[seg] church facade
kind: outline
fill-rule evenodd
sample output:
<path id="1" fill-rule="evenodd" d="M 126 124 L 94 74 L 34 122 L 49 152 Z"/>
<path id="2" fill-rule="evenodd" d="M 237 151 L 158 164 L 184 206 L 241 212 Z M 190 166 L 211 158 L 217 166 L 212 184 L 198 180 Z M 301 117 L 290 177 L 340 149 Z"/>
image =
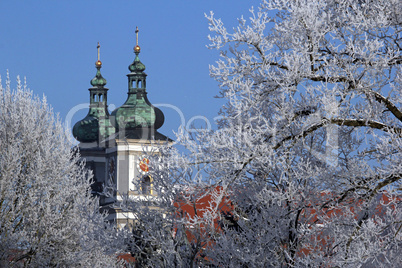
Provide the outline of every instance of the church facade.
<path id="1" fill-rule="evenodd" d="M 140 48 L 138 41 L 138 28 L 136 29 L 137 41 L 134 51 L 135 57 L 133 62 L 129 65 L 127 98 L 124 104 L 110 113 L 108 112 L 106 80 L 102 75 L 100 70 L 102 66 L 99 53 L 100 46 L 98 42 L 98 59 L 95 64 L 96 70 L 96 75 L 91 81 L 89 110 L 87 116 L 76 123 L 73 128 L 73 136 L 80 142 L 78 146 L 81 156 L 85 161 L 87 167 L 93 171 L 94 178 L 93 193 L 100 195 L 100 204 L 102 208 L 108 209 L 111 221 L 115 221 L 120 227 L 133 220 L 134 216 L 127 212 L 112 207 L 123 195 L 127 195 L 131 198 L 141 199 L 142 197 L 155 195 L 152 189 L 152 178 L 147 174 L 149 161 L 143 152 L 144 148 L 149 147 L 153 153 L 157 153 L 159 145 L 172 142 L 169 138 L 157 131 L 164 124 L 164 116 L 161 110 L 151 104 L 147 97 L 145 65 L 139 60 Z M 115 189 L 109 197 L 100 194 L 107 186 Z"/>

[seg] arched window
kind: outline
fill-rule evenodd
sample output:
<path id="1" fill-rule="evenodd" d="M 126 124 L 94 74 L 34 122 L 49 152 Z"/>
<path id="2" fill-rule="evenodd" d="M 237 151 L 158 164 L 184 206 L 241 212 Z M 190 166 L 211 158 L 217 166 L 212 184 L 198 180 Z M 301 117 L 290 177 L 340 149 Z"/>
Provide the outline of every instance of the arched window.
<path id="1" fill-rule="evenodd" d="M 145 176 L 142 178 L 141 185 L 141 191 L 143 195 L 150 195 L 151 193 L 151 178 L 149 176 Z"/>

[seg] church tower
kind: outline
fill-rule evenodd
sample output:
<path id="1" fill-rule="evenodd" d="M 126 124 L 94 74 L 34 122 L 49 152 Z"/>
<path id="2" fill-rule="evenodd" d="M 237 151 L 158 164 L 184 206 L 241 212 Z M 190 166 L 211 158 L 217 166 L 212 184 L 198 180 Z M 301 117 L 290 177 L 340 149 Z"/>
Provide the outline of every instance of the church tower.
<path id="1" fill-rule="evenodd" d="M 73 128 L 73 135 L 78 140 L 81 157 L 86 160 L 86 164 L 93 172 L 94 176 L 93 193 L 100 194 L 106 186 L 114 186 L 117 191 L 113 192 L 113 197 L 100 197 L 100 206 L 109 209 L 110 219 L 115 221 L 121 227 L 134 218 L 129 212 L 118 211 L 109 206 L 115 202 L 121 200 L 121 195 L 128 195 L 132 199 L 140 200 L 144 197 L 154 195 L 152 188 L 152 178 L 147 174 L 149 162 L 143 152 L 146 147 L 154 153 L 158 153 L 158 147 L 166 142 L 170 143 L 172 140 L 157 131 L 164 124 L 164 116 L 161 110 L 150 103 L 147 96 L 145 65 L 139 60 L 140 48 L 138 41 L 138 27 L 136 33 L 136 45 L 134 49 L 135 59 L 129 66 L 127 99 L 124 104 L 109 114 L 107 107 L 107 95 L 106 80 L 102 76 L 100 70 L 102 65 L 99 53 L 100 46 L 98 42 L 98 59 L 95 64 L 97 71 L 95 77 L 90 81 L 93 87 L 89 88 L 90 96 L 90 104 L 89 111 L 86 117 L 75 124 Z"/>

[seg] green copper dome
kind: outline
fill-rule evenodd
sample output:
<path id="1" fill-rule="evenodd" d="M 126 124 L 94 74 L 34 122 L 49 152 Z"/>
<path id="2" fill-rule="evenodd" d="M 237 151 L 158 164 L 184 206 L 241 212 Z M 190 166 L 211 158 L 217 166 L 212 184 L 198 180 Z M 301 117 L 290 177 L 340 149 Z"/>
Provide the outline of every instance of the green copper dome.
<path id="1" fill-rule="evenodd" d="M 106 84 L 106 79 L 102 77 L 100 70 L 102 66 L 102 64 L 99 58 L 99 50 L 100 46 L 98 42 L 98 59 L 95 65 L 97 71 L 95 77 L 91 80 L 91 84 L 93 87 L 89 88 L 90 96 L 90 102 L 89 111 L 85 118 L 77 122 L 74 126 L 72 131 L 75 138 L 79 141 L 85 143 L 100 142 L 109 135 L 114 133 L 114 129 L 111 124 L 109 118 L 109 114 L 107 108 L 107 93 L 108 89 L 104 87 Z"/>
<path id="2" fill-rule="evenodd" d="M 137 39 L 137 43 L 134 49 L 135 57 L 133 62 L 129 66 L 130 73 L 127 74 L 128 80 L 128 95 L 124 105 L 114 110 L 110 116 L 107 107 L 107 96 L 106 79 L 102 77 L 100 70 L 102 66 L 100 59 L 99 50 L 100 46 L 98 42 L 98 60 L 95 64 L 97 71 L 95 76 L 90 82 L 92 86 L 89 90 L 90 94 L 90 102 L 89 111 L 85 118 L 77 122 L 74 126 L 72 131 L 75 138 L 82 143 L 88 143 L 84 146 L 104 146 L 109 139 L 122 139 L 126 138 L 130 139 L 165 140 L 172 140 L 157 131 L 164 123 L 164 116 L 161 110 L 153 106 L 147 98 L 145 65 L 139 59 L 140 48 L 138 44 L 138 28 L 136 29 Z"/>
<path id="3" fill-rule="evenodd" d="M 161 110 L 153 106 L 149 101 L 147 97 L 146 86 L 146 75 L 144 72 L 145 66 L 139 59 L 140 48 L 137 44 L 134 48 L 135 58 L 133 62 L 129 67 L 130 73 L 127 75 L 129 87 L 127 101 L 120 107 L 111 113 L 115 120 L 116 132 L 123 132 L 127 133 L 130 131 L 141 129 L 158 129 L 164 124 L 164 116 Z"/>
<path id="4" fill-rule="evenodd" d="M 132 64 L 130 66 L 129 64 L 129 69 L 131 72 L 140 73 L 145 71 L 145 66 L 140 60 L 138 56 L 139 52 L 135 52 L 136 54 L 136 56 Z"/>
<path id="5" fill-rule="evenodd" d="M 141 128 L 151 128 L 158 129 L 163 125 L 164 121 L 164 116 L 161 110 L 155 107 L 151 104 L 146 96 L 146 92 L 137 92 L 136 94 L 132 94 L 128 93 L 129 95 L 125 103 L 119 108 L 112 112 L 112 117 L 115 116 L 116 126 L 117 130 Z"/>
<path id="6" fill-rule="evenodd" d="M 98 131 L 99 129 L 99 124 L 98 119 L 89 115 L 88 114 L 85 118 L 79 121 L 74 125 L 73 130 L 73 135 L 78 141 L 86 143 L 98 141 L 99 137 Z"/>
<path id="7" fill-rule="evenodd" d="M 101 74 L 100 69 L 102 65 L 101 61 L 99 59 L 95 64 L 97 71 L 95 76 L 90 82 L 91 85 L 95 87 L 103 87 L 105 86 L 107 82 L 105 78 L 103 78 Z"/>

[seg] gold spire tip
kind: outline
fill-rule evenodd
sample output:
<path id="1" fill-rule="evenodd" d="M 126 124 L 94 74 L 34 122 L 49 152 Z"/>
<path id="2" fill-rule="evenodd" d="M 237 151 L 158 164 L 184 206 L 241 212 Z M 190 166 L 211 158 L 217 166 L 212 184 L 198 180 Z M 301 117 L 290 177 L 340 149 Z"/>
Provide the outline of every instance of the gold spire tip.
<path id="1" fill-rule="evenodd" d="M 96 66 L 99 67 L 103 64 L 102 63 L 100 60 L 100 44 L 98 41 L 97 48 L 97 59 L 98 59 L 96 63 Z"/>
<path id="2" fill-rule="evenodd" d="M 135 29 L 136 37 L 136 46 L 134 48 L 134 52 L 140 52 L 140 46 L 138 44 L 139 37 L 138 36 L 139 30 L 137 25 L 136 27 L 136 31 Z"/>

